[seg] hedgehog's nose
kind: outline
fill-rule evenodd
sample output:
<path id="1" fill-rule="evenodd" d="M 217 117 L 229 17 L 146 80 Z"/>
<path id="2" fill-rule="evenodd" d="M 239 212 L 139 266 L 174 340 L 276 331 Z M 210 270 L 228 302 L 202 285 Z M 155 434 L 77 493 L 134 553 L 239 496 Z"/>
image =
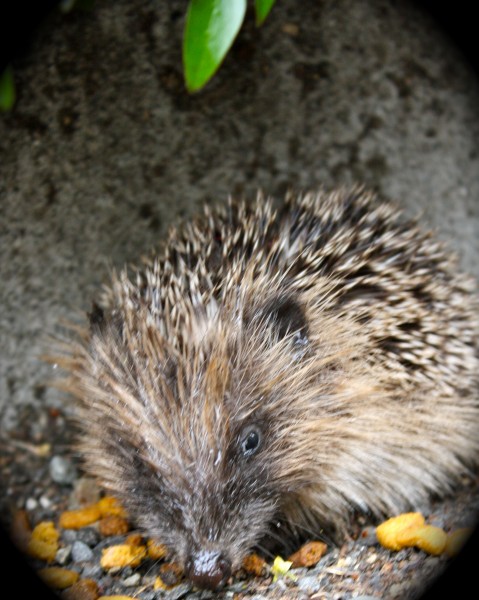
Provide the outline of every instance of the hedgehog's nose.
<path id="1" fill-rule="evenodd" d="M 214 590 L 220 588 L 225 585 L 231 574 L 231 563 L 224 555 L 219 552 L 215 551 L 200 550 L 189 558 L 186 564 L 186 572 L 191 582 L 198 588 Z"/>

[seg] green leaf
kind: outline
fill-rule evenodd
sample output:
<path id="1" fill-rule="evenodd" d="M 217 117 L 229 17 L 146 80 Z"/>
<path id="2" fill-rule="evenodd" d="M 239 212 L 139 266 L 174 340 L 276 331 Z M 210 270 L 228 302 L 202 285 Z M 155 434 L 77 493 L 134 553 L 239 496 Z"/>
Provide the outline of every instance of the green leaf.
<path id="1" fill-rule="evenodd" d="M 261 26 L 269 13 L 276 0 L 255 0 L 256 25 Z"/>
<path id="2" fill-rule="evenodd" d="M 186 86 L 189 92 L 198 90 L 203 87 L 216 71 L 230 48 L 240 28 L 245 16 L 247 0 L 190 0 L 187 14 L 183 45 L 183 58 Z"/>
<path id="3" fill-rule="evenodd" d="M 7 111 L 11 110 L 15 102 L 15 87 L 12 68 L 9 65 L 0 75 L 0 111 Z"/>

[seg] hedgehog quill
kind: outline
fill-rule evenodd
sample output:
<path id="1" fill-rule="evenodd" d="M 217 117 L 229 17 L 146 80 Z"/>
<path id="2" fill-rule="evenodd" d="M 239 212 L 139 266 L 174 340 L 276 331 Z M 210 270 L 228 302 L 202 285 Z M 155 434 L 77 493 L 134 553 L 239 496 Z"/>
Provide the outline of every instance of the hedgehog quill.
<path id="1" fill-rule="evenodd" d="M 340 535 L 346 532 L 351 511 L 359 509 L 377 515 L 390 515 L 425 501 L 431 493 L 447 494 L 466 469 L 477 466 L 479 455 L 479 407 L 478 298 L 473 279 L 458 273 L 456 264 L 439 242 L 390 204 L 359 188 L 288 197 L 278 208 L 260 196 L 252 205 L 231 202 L 222 209 L 205 209 L 205 214 L 183 227 L 172 229 L 163 250 L 136 269 L 114 275 L 77 338 L 68 342 L 57 362 L 68 372 L 65 386 L 78 400 L 79 447 L 87 469 L 122 502 L 140 528 L 169 547 L 195 586 L 214 589 L 223 586 L 248 552 L 269 535 L 301 538 L 305 531 L 319 534 L 324 530 Z"/>

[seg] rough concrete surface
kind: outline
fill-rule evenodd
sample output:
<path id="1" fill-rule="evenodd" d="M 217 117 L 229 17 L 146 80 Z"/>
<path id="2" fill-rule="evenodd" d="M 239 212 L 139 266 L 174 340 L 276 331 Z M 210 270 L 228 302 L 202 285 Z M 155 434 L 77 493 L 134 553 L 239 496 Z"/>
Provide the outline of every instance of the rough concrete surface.
<path id="1" fill-rule="evenodd" d="M 262 30 L 255 29 L 251 15 L 220 72 L 202 93 L 188 97 L 181 77 L 181 40 L 184 23 L 184 2 L 99 2 L 93 12 L 55 13 L 40 26 L 29 55 L 14 65 L 19 97 L 14 112 L 0 118 L 1 279 L 0 298 L 0 407 L 2 427 L 15 428 L 18 403 L 36 406 L 53 395 L 42 387 L 47 370 L 37 359 L 46 332 L 52 331 L 60 318 L 71 318 L 75 309 L 86 310 L 109 268 L 133 261 L 160 241 L 171 221 L 194 213 L 204 201 L 224 202 L 228 194 L 253 196 L 258 187 L 278 196 L 288 190 L 362 182 L 416 212 L 421 207 L 426 217 L 460 251 L 469 269 L 479 274 L 479 154 L 479 98 L 477 82 L 430 19 L 406 2 L 302 1 L 283 0 L 276 5 Z"/>
<path id="2" fill-rule="evenodd" d="M 13 63 L 19 98 L 12 113 L 0 116 L 0 424 L 5 436 L 34 435 L 45 406 L 63 406 L 64 398 L 44 385 L 52 371 L 37 359 L 45 347 L 45 335 L 54 331 L 58 322 L 87 309 L 110 268 L 133 262 L 161 241 L 171 221 L 191 215 L 205 202 L 224 202 L 229 194 L 252 197 L 258 188 L 279 197 L 290 188 L 297 190 L 360 182 L 401 203 L 412 215 L 423 209 L 425 219 L 460 253 L 463 266 L 479 277 L 479 88 L 474 75 L 430 17 L 408 2 L 381 0 L 279 0 L 262 29 L 256 28 L 251 14 L 220 71 L 203 92 L 188 97 L 182 80 L 181 47 L 185 6 L 184 1 L 104 0 L 90 12 L 52 13 L 36 32 L 29 54 Z"/>

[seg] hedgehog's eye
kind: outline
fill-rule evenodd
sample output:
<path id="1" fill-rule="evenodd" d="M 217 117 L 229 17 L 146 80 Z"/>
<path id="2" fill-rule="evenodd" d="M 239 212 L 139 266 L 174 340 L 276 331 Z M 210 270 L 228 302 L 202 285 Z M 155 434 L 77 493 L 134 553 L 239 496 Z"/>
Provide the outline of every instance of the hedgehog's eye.
<path id="1" fill-rule="evenodd" d="M 257 451 L 260 446 L 261 442 L 261 433 L 258 427 L 254 426 L 249 426 L 251 427 L 246 428 L 241 437 L 240 445 L 242 453 L 244 457 L 248 457 L 252 455 Z"/>

